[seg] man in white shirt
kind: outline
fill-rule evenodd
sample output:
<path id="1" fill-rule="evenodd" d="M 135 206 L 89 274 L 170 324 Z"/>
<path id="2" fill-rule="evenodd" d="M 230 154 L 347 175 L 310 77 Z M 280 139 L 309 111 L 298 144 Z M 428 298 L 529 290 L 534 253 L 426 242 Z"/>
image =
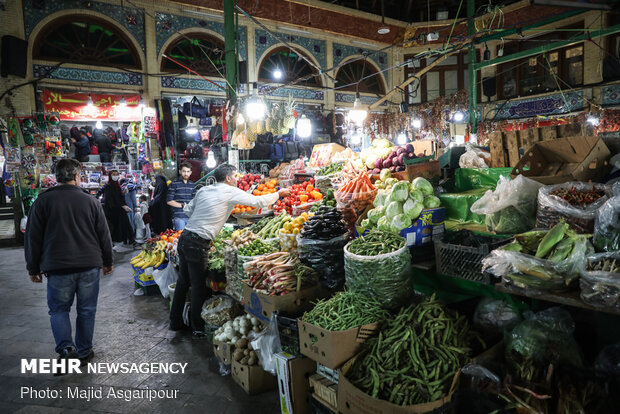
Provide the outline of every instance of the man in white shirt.
<path id="1" fill-rule="evenodd" d="M 222 164 L 213 172 L 216 184 L 201 188 L 183 210 L 190 217 L 179 239 L 178 246 L 179 268 L 179 276 L 176 286 L 170 316 L 170 330 L 179 330 L 183 328 L 182 314 L 187 293 L 190 286 L 192 287 L 190 302 L 190 319 L 194 338 L 205 338 L 204 323 L 201 317 L 201 311 L 204 301 L 212 294 L 207 285 L 208 254 L 212 241 L 220 232 L 232 212 L 235 204 L 247 205 L 262 208 L 273 204 L 281 197 L 286 197 L 291 194 L 289 189 L 283 189 L 276 193 L 260 196 L 254 196 L 243 191 L 237 187 L 236 168 L 228 164 Z"/>

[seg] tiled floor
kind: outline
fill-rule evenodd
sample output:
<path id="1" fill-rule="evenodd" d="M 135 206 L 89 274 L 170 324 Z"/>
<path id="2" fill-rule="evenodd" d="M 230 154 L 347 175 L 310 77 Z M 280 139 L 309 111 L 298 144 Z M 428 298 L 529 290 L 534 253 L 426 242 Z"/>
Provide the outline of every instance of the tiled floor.
<path id="1" fill-rule="evenodd" d="M 257 396 L 248 396 L 229 376 L 223 377 L 219 375 L 217 362 L 207 341 L 192 341 L 188 335 L 167 331 L 168 302 L 160 296 L 133 296 L 134 288 L 128 261 L 132 253 L 117 255 L 114 274 L 102 278 L 95 334 L 96 362 L 188 362 L 186 374 L 74 374 L 58 377 L 47 374 L 20 374 L 20 358 L 55 358 L 54 341 L 49 324 L 46 301 L 46 284 L 33 284 L 27 276 L 22 248 L 0 248 L 0 413 L 121 413 L 184 413 L 233 414 L 237 413 L 274 414 L 280 413 L 277 390 Z M 129 390 L 137 389 L 178 390 L 178 398 L 165 400 L 145 400 L 103 399 L 90 401 L 64 398 L 20 398 L 21 387 L 32 387 L 39 390 L 65 390 L 70 387 L 103 389 L 104 397 L 110 388 Z"/>

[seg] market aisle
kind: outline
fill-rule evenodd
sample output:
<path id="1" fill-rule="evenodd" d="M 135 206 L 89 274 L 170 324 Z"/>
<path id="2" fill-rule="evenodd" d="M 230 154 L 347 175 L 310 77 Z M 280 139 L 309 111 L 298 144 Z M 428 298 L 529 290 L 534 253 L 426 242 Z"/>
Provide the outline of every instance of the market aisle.
<path id="1" fill-rule="evenodd" d="M 229 376 L 221 377 L 209 341 L 192 341 L 188 335 L 167 331 L 167 303 L 161 296 L 133 296 L 134 288 L 128 261 L 132 254 L 116 255 L 116 265 L 113 275 L 102 278 L 94 340 L 96 357 L 92 362 L 188 362 L 186 374 L 71 374 L 55 378 L 50 374 L 20 374 L 20 358 L 55 358 L 54 343 L 47 312 L 45 284 L 33 284 L 27 277 L 22 247 L 0 249 L 0 371 L 0 413 L 74 413 L 97 412 L 122 413 L 211 413 L 215 414 L 254 413 L 280 413 L 277 390 L 250 398 Z M 85 388 L 90 386 L 103 389 L 104 396 L 112 386 L 116 389 L 138 389 L 179 390 L 177 399 L 148 401 L 142 400 L 126 401 L 122 399 L 80 400 L 63 398 L 51 399 L 20 398 L 21 387 L 32 387 L 36 389 L 66 390 L 67 386 Z"/>

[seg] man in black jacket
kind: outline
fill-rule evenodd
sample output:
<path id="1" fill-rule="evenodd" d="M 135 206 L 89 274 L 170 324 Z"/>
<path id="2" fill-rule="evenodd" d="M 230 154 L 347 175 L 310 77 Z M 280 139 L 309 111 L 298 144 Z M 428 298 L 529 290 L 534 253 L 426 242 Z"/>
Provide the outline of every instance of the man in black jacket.
<path id="1" fill-rule="evenodd" d="M 92 343 L 99 288 L 99 280 L 102 267 L 104 276 L 113 272 L 113 258 L 112 243 L 105 216 L 100 203 L 79 187 L 81 167 L 79 161 L 72 159 L 63 159 L 56 164 L 56 176 L 59 186 L 47 190 L 36 199 L 31 208 L 28 218 L 25 237 L 25 257 L 31 281 L 35 283 L 42 283 L 42 274 L 47 276 L 47 296 L 51 326 L 60 358 L 79 358 L 84 365 L 93 358 Z M 74 342 L 71 333 L 70 308 L 77 295 L 77 316 Z"/>
<path id="2" fill-rule="evenodd" d="M 114 147 L 109 137 L 101 130 L 97 129 L 94 133 L 95 142 L 98 148 L 98 151 L 101 163 L 110 163 L 112 160 L 112 156 L 111 154 Z"/>

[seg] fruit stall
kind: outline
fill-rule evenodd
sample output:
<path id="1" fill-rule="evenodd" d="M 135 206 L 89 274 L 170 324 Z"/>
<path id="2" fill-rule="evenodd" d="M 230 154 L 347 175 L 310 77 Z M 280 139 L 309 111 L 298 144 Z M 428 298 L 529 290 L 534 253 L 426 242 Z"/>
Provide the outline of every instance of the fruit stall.
<path id="1" fill-rule="evenodd" d="M 213 346 L 221 374 L 230 376 L 247 393 L 279 392 L 283 413 L 315 412 L 318 403 L 325 413 L 395 413 L 450 412 L 619 412 L 612 390 L 619 390 L 620 335 L 604 328 L 601 320 L 616 324 L 620 315 L 620 184 L 605 184 L 603 172 L 588 176 L 544 175 L 533 168 L 456 168 L 448 174 L 439 167 L 440 154 L 376 139 L 370 147 L 358 153 L 345 150 L 330 153 L 330 161 L 313 167 L 292 163 L 263 175 L 249 174 L 239 177 L 238 188 L 260 196 L 288 186 L 292 194 L 262 211 L 238 205 L 210 252 L 210 271 L 217 272 L 225 282 L 212 285 L 219 303 L 204 302 L 203 316 L 213 336 Z M 152 266 L 156 280 L 166 263 L 173 263 L 178 232 L 156 236 L 132 262 L 136 274 Z"/>

